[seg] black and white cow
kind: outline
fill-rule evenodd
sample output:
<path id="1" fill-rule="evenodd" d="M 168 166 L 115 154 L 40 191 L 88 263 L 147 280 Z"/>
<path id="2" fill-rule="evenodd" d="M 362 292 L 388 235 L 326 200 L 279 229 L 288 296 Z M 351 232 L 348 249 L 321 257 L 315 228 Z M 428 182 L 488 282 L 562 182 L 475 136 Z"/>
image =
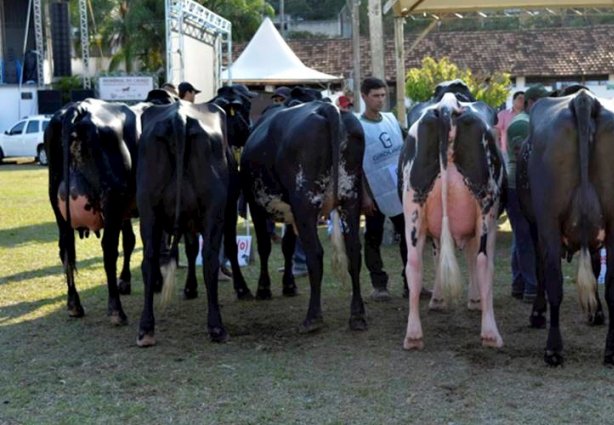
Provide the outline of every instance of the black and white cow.
<path id="1" fill-rule="evenodd" d="M 229 182 L 226 134 L 226 117 L 224 111 L 216 105 L 207 103 L 196 105 L 182 101 L 173 104 L 148 108 L 142 115 L 142 133 L 138 149 L 139 163 L 137 169 L 137 201 L 140 217 L 140 229 L 144 250 L 142 270 L 145 287 L 144 307 L 141 317 L 136 345 L 143 347 L 155 345 L 155 323 L 153 311 L 153 296 L 155 280 L 159 269 L 159 249 L 164 231 L 171 235 L 171 244 L 175 247 L 181 234 L 192 236 L 198 234 L 203 235 L 203 252 L 204 276 L 208 298 L 208 326 L 210 338 L 219 342 L 227 340 L 227 333 L 223 326 L 218 301 L 218 287 L 219 251 L 222 237 Z M 174 262 L 164 276 L 163 297 L 167 298 L 172 294 L 174 279 Z"/>
<path id="2" fill-rule="evenodd" d="M 243 151 L 240 170 L 245 195 L 249 203 L 257 237 L 261 268 L 256 297 L 268 300 L 271 296 L 268 262 L 271 246 L 265 223 L 267 216 L 287 224 L 282 244 L 285 261 L 283 280 L 283 294 L 290 296 L 297 293 L 292 272 L 292 258 L 297 233 L 306 253 L 311 293 L 308 312 L 301 329 L 306 332 L 318 329 L 322 322 L 321 299 L 321 284 L 323 273 L 323 250 L 317 234 L 317 221 L 320 216 L 336 207 L 343 224 L 343 236 L 337 219 L 333 236 L 333 245 L 340 258 L 346 257 L 341 244 L 344 238 L 353 290 L 351 305 L 350 328 L 355 329 L 366 329 L 364 306 L 360 292 L 359 273 L 361 265 L 359 234 L 359 221 L 362 193 L 362 158 L 364 151 L 364 134 L 358 120 L 350 113 L 341 113 L 333 104 L 316 100 L 301 104 L 299 98 L 268 110 L 254 128 Z M 344 274 L 346 266 L 336 266 L 337 270 Z M 296 88 L 293 93 L 309 94 Z"/>
<path id="3" fill-rule="evenodd" d="M 88 99 L 84 101 L 70 104 L 54 115 L 45 133 L 45 146 L 49 159 L 49 199 L 54 212 L 59 231 L 60 257 L 64 267 L 68 288 L 68 310 L 71 317 L 82 317 L 84 312 L 75 284 L 76 257 L 74 229 L 78 230 L 81 237 L 88 236 L 91 230 L 99 237 L 99 231 L 104 227 L 102 245 L 109 297 L 108 302 L 108 313 L 113 324 L 124 324 L 128 321 L 120 301 L 119 293 L 129 294 L 131 277 L 129 263 L 135 240 L 130 221 L 130 217 L 135 215 L 135 165 L 138 134 L 136 113 L 126 105 Z M 124 263 L 118 283 L 116 275 L 116 264 L 120 231 L 123 236 Z"/>
<path id="4" fill-rule="evenodd" d="M 531 326 L 545 327 L 546 297 L 550 307 L 550 325 L 544 359 L 550 365 L 560 365 L 563 361 L 563 346 L 559 320 L 559 311 L 563 295 L 561 257 L 571 259 L 575 252 L 580 253 L 577 281 L 580 304 L 593 324 L 601 324 L 604 320 L 601 303 L 598 297 L 595 277 L 591 263 L 591 253 L 596 254 L 601 245 L 607 249 L 607 266 L 605 296 L 609 311 L 609 324 L 604 356 L 604 364 L 614 365 L 614 232 L 614 167 L 610 164 L 614 157 L 614 105 L 609 101 L 597 98 L 586 89 L 575 88 L 538 101 L 530 110 L 529 138 L 523 145 L 517 164 L 517 189 L 521 205 L 533 227 L 533 236 L 538 256 L 537 266 L 538 290 L 531 317 Z"/>
<path id="5" fill-rule="evenodd" d="M 484 346 L 501 347 L 503 342 L 496 325 L 493 309 L 492 291 L 497 218 L 502 208 L 501 194 L 504 188 L 506 178 L 501 156 L 495 144 L 493 133 L 496 116 L 494 109 L 481 102 L 461 102 L 453 90 L 444 90 L 430 102 L 417 105 L 418 111 L 410 111 L 410 128 L 399 162 L 399 181 L 405 219 L 408 254 L 406 273 L 410 291 L 408 323 L 404 349 L 423 349 L 423 334 L 419 311 L 419 297 L 422 286 L 422 255 L 426 237 L 432 238 L 435 250 L 436 276 L 434 289 L 430 305 L 430 309 L 442 309 L 460 293 L 461 278 L 454 250 L 455 246 L 465 251 L 469 273 L 468 308 L 482 310 L 481 338 Z"/>

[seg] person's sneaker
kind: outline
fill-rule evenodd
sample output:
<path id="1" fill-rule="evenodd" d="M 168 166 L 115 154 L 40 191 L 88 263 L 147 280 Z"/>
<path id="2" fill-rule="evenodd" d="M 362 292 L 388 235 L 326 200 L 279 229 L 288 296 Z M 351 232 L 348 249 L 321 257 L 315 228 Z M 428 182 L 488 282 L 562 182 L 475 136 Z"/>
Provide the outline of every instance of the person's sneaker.
<path id="1" fill-rule="evenodd" d="M 232 271 L 225 266 L 221 266 L 220 268 L 220 272 L 224 274 L 228 277 L 231 278 L 233 277 L 232 272 Z"/>
<path id="2" fill-rule="evenodd" d="M 297 278 L 302 277 L 304 277 L 308 275 L 308 270 L 305 268 L 295 268 L 293 267 L 292 271 L 293 277 Z"/>
<path id="3" fill-rule="evenodd" d="M 522 300 L 526 303 L 533 303 L 535 300 L 537 295 L 534 293 L 525 292 L 522 297 Z"/>
<path id="4" fill-rule="evenodd" d="M 231 277 L 222 272 L 221 268 L 220 271 L 218 273 L 218 281 L 231 281 L 232 279 Z"/>
<path id="5" fill-rule="evenodd" d="M 375 301 L 382 302 L 391 300 L 391 296 L 389 292 L 386 288 L 374 288 L 371 294 L 370 293 L 370 298 Z"/>

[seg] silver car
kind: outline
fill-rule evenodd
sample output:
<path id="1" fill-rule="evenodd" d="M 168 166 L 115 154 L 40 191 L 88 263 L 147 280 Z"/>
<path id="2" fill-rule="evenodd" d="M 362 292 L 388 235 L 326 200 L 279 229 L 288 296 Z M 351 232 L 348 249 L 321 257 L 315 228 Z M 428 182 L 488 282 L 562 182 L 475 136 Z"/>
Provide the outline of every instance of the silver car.
<path id="1" fill-rule="evenodd" d="M 44 147 L 44 132 L 50 122 L 50 117 L 45 115 L 35 115 L 23 119 L 19 121 L 8 130 L 0 135 L 0 163 L 4 158 L 17 157 L 33 157 L 38 161 L 40 165 L 47 165 L 47 156 Z"/>

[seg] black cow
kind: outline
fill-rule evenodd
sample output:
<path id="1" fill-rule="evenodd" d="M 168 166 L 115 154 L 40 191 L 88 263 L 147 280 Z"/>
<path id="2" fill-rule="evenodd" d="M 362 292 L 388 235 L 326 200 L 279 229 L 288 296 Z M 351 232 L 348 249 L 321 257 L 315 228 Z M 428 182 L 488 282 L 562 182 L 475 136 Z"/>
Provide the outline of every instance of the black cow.
<path id="1" fill-rule="evenodd" d="M 237 208 L 237 202 L 241 192 L 241 187 L 237 162 L 233 149 L 243 147 L 249 135 L 251 126 L 249 117 L 251 106 L 251 98 L 256 96 L 243 85 L 222 86 L 218 91 L 216 96 L 208 102 L 216 105 L 224 110 L 226 119 L 226 128 L 227 136 L 226 155 L 229 173 L 228 196 L 226 206 L 224 226 L 224 254 L 229 259 L 233 275 L 233 285 L 238 299 L 242 300 L 253 299 L 253 295 L 247 286 L 238 262 L 238 249 L 236 243 L 236 227 L 238 215 Z M 184 234 L 188 269 L 184 291 L 184 297 L 189 300 L 198 296 L 195 261 L 199 251 L 198 240 L 193 234 Z"/>
<path id="2" fill-rule="evenodd" d="M 423 335 L 419 312 L 419 296 L 421 292 L 423 248 L 427 237 L 431 237 L 434 242 L 437 271 L 430 309 L 444 309 L 447 301 L 454 300 L 460 291 L 460 274 L 453 247 L 464 248 L 469 271 L 468 308 L 482 310 L 481 338 L 484 346 L 501 347 L 503 343 L 494 318 L 492 292 L 497 219 L 502 209 L 501 195 L 505 188 L 505 172 L 500 154 L 495 144 L 493 128 L 496 122 L 496 112 L 483 102 L 465 102 L 460 99 L 473 99 L 464 84 L 456 82 L 436 92 L 437 96 L 430 101 L 418 105 L 409 113 L 411 126 L 399 159 L 398 178 L 406 225 L 408 256 L 406 275 L 410 290 L 409 313 L 404 349 L 423 349 Z"/>
<path id="3" fill-rule="evenodd" d="M 569 261 L 575 252 L 580 252 L 577 280 L 580 304 L 595 324 L 603 323 L 603 312 L 597 293 L 595 276 L 591 268 L 591 252 L 596 253 L 602 245 L 607 249 L 606 298 L 609 310 L 609 326 L 603 362 L 614 365 L 614 268 L 614 174 L 611 161 L 614 156 L 614 109 L 607 101 L 599 99 L 585 89 L 575 90 L 570 95 L 540 99 L 531 109 L 529 135 L 522 148 L 517 165 L 517 189 L 521 206 L 533 226 L 533 236 L 538 256 L 538 292 L 531 317 L 533 327 L 545 327 L 546 293 L 550 307 L 550 327 L 544 358 L 547 364 L 555 366 L 563 362 L 563 346 L 559 323 L 559 310 L 563 294 L 561 264 L 561 257 L 567 257 Z"/>
<path id="4" fill-rule="evenodd" d="M 175 248 L 180 234 L 189 235 L 194 241 L 196 233 L 203 236 L 203 252 L 204 276 L 208 297 L 208 326 L 210 338 L 214 341 L 223 341 L 227 339 L 227 334 L 223 326 L 219 309 L 217 291 L 219 262 L 218 258 L 222 235 L 229 182 L 229 172 L 227 159 L 226 118 L 224 111 L 215 104 L 195 105 L 182 101 L 170 105 L 154 106 L 146 110 L 142 116 L 143 133 L 139 143 L 139 163 L 137 169 L 137 201 L 140 217 L 140 230 L 144 248 L 142 270 L 145 287 L 144 307 L 138 332 L 137 345 L 142 347 L 154 345 L 156 341 L 154 336 L 153 289 L 159 266 L 159 248 L 164 230 L 171 235 L 171 243 Z M 174 280 L 174 261 L 165 275 L 163 296 L 168 297 L 172 292 Z"/>
<path id="5" fill-rule="evenodd" d="M 346 245 L 353 291 L 350 324 L 351 329 L 366 329 L 366 323 L 363 303 L 360 292 L 359 273 L 361 264 L 359 234 L 359 220 L 362 192 L 362 158 L 364 151 L 364 134 L 358 120 L 350 113 L 342 113 L 332 104 L 320 101 L 313 101 L 288 107 L 298 101 L 309 99 L 309 93 L 303 89 L 295 89 L 293 97 L 297 98 L 267 111 L 253 130 L 242 154 L 240 171 L 245 195 L 249 203 L 255 227 L 261 266 L 257 295 L 259 299 L 271 298 L 268 258 L 271 250 L 271 242 L 266 229 L 265 220 L 269 217 L 287 224 L 282 244 L 285 261 L 283 280 L 283 294 L 290 296 L 297 293 L 291 269 L 296 235 L 300 237 L 306 254 L 311 293 L 307 316 L 302 325 L 302 331 L 316 330 L 321 326 L 322 318 L 320 295 L 323 272 L 323 250 L 317 234 L 317 218 L 336 207 L 344 224 L 343 237 Z M 340 224 L 336 221 L 332 243 L 337 253 L 342 253 Z M 335 270 L 345 273 L 345 266 L 337 266 Z"/>
<path id="6" fill-rule="evenodd" d="M 53 116 L 45 133 L 45 146 L 49 159 L 49 198 L 58 224 L 60 256 L 66 274 L 68 289 L 68 306 L 70 317 L 80 317 L 85 314 L 75 287 L 74 277 L 76 259 L 74 233 L 73 229 L 77 229 L 81 237 L 89 235 L 89 231 L 94 231 L 99 237 L 99 230 L 104 227 L 102 245 L 109 297 L 108 302 L 108 313 L 113 324 L 125 324 L 127 320 L 119 298 L 120 293 L 130 293 L 130 276 L 129 260 L 135 244 L 135 240 L 130 221 L 130 217 L 135 215 L 135 167 L 138 132 L 136 113 L 124 104 L 106 102 L 94 99 L 70 104 Z M 118 283 L 116 276 L 116 266 L 120 230 L 123 235 L 124 262 Z"/>

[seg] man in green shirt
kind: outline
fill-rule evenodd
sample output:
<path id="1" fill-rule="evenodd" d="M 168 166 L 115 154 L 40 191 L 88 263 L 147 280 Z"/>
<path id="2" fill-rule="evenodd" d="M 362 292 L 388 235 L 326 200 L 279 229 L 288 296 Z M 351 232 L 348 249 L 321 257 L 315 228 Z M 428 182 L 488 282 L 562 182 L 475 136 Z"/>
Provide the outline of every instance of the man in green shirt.
<path id="1" fill-rule="evenodd" d="M 511 263 L 513 279 L 512 284 L 512 296 L 531 303 L 536 297 L 536 274 L 535 253 L 528 222 L 521 212 L 516 191 L 516 162 L 523 142 L 527 139 L 529 132 L 529 112 L 534 103 L 541 98 L 548 95 L 547 91 L 541 84 L 529 88 L 525 93 L 525 110 L 513 118 L 507 129 L 507 147 L 508 151 L 507 166 L 508 181 L 507 212 L 512 228 L 513 235 L 512 244 L 512 259 Z"/>

